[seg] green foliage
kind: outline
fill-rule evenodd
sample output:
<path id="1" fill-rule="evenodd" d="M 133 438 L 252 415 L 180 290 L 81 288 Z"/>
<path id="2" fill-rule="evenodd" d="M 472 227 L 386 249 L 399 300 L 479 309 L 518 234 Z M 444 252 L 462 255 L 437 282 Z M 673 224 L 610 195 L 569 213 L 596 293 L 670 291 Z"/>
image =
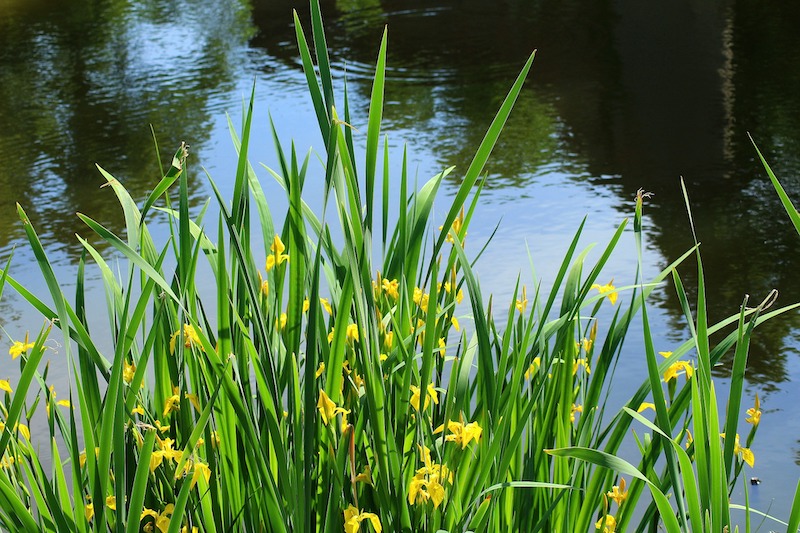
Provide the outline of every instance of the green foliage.
<path id="1" fill-rule="evenodd" d="M 399 172 L 399 199 L 392 203 L 387 144 L 380 143 L 387 45 L 385 32 L 377 58 L 362 165 L 358 161 L 346 100 L 337 108 L 319 5 L 312 0 L 313 55 L 297 15 L 295 21 L 302 63 L 326 148 L 319 165 L 282 146 L 272 125 L 280 167 L 267 170 L 287 192 L 288 210 L 277 224 L 248 156 L 252 118 L 252 95 L 240 131 L 230 130 L 239 158 L 230 202 L 209 177 L 219 212 L 215 225 L 188 213 L 188 152 L 183 145 L 142 209 L 114 177 L 100 169 L 120 201 L 126 223 L 125 240 L 83 214 L 81 220 L 119 253 L 124 267 L 116 273 L 88 240 L 79 239 L 86 252 L 79 266 L 74 304 L 69 303 L 21 206 L 18 211 L 47 284 L 54 309 L 2 270 L 0 292 L 7 283 L 50 320 L 33 342 L 15 342 L 22 370 L 19 382 L 7 385 L 0 442 L 0 527 L 13 531 L 275 531 L 579 531 L 624 529 L 641 510 L 638 530 L 659 522 L 668 530 L 720 531 L 731 526 L 728 498 L 755 434 L 756 420 L 743 448 L 732 436 L 720 442 L 718 432 L 736 435 L 748 341 L 756 325 L 791 308 L 764 313 L 767 302 L 713 326 L 706 325 L 702 270 L 697 246 L 653 278 L 620 288 L 597 282 L 628 224 L 623 222 L 594 262 L 588 260 L 591 247 L 579 249 L 583 223 L 568 246 L 549 293 L 518 285 L 507 308 L 486 303 L 465 244 L 470 220 L 479 199 L 483 169 L 532 67 L 533 54 L 523 67 L 466 172 L 438 231 L 430 216 L 437 192 L 450 168 L 410 191 L 405 158 Z M 653 289 L 671 276 L 692 328 L 692 337 L 659 363 L 650 335 L 646 303 Z M 618 414 L 607 412 L 605 394 L 632 322 L 643 322 L 649 376 Z M 89 330 L 83 279 L 86 253 L 98 265 L 104 282 L 113 354 L 105 355 Z M 76 391 L 60 406 L 40 364 L 53 326 L 71 340 L 64 348 Z M 724 425 L 720 426 L 710 369 L 729 349 L 735 349 L 734 372 Z M 694 319 L 675 266 L 694 253 L 700 266 L 700 290 Z M 616 456 L 634 420 L 651 431 L 639 441 L 642 459 L 638 467 Z M 157 244 L 147 226 L 155 208 L 170 215 L 170 239 Z M 36 415 L 47 419 L 49 444 L 32 445 L 27 427 Z M 314 214 L 302 197 L 310 182 L 325 188 L 323 212 Z M 644 194 L 639 194 L 633 223 L 639 246 Z M 653 423 L 636 412 L 650 396 L 657 415 Z M 737 328 L 712 348 L 709 335 L 734 323 Z M 198 287 L 202 276 L 213 276 L 213 295 Z M 697 366 L 680 358 L 693 348 L 698 353 Z M 268 259 L 263 268 L 256 261 L 260 245 Z M 499 309 L 506 327 L 498 328 L 494 315 Z M 684 451 L 691 427 L 696 440 Z M 653 499 L 640 500 L 646 486 Z M 50 473 L 42 464 L 49 450 Z M 791 524 L 800 522 L 796 505 Z"/>

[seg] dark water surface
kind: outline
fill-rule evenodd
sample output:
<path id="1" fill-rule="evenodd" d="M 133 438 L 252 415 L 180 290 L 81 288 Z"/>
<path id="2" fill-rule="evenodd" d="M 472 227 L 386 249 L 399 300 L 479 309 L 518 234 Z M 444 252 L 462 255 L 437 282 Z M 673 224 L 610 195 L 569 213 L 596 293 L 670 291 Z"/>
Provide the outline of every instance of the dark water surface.
<path id="1" fill-rule="evenodd" d="M 346 76 L 356 127 L 365 126 L 372 68 L 383 27 L 389 25 L 386 131 L 396 156 L 406 141 L 415 174 L 423 181 L 446 166 L 456 165 L 450 195 L 500 102 L 531 50 L 538 49 L 533 71 L 490 163 L 487 191 L 468 238 L 476 244 L 501 225 L 479 270 L 484 289 L 507 301 L 517 275 L 530 284 L 529 251 L 539 274 L 548 277 L 584 215 L 590 215 L 584 243 L 606 240 L 622 218 L 631 216 L 633 195 L 640 187 L 655 194 L 646 209 L 650 276 L 688 249 L 692 241 L 680 188 L 681 175 L 689 194 L 707 276 L 709 312 L 713 321 L 737 312 L 745 293 L 759 301 L 774 287 L 780 291 L 779 305 L 800 301 L 800 243 L 761 168 L 747 134 L 752 135 L 793 198 L 800 195 L 800 2 L 599 0 L 594 2 L 518 0 L 323 1 L 332 60 L 341 84 Z M 124 224 L 117 202 L 94 166 L 99 163 L 141 200 L 160 176 L 150 129 L 156 131 L 163 161 L 184 139 L 192 146 L 192 202 L 196 209 L 211 195 L 200 165 L 228 192 L 235 165 L 225 113 L 237 124 L 254 79 L 257 98 L 253 161 L 275 164 L 268 124 L 270 113 L 285 143 L 294 138 L 300 151 L 322 148 L 300 69 L 290 9 L 308 21 L 308 6 L 283 0 L 247 3 L 191 0 L 91 1 L 0 0 L 0 259 L 5 260 L 14 248 L 14 275 L 34 286 L 41 281 L 31 268 L 14 202 L 20 202 L 30 215 L 67 286 L 81 250 L 73 234 L 88 234 L 74 213 L 83 212 L 118 232 Z M 748 370 L 748 397 L 759 391 L 765 410 L 755 447 L 757 475 L 765 482 L 752 490 L 751 503 L 785 517 L 800 468 L 800 418 L 790 406 L 800 403 L 799 316 L 793 312 L 756 330 Z M 669 350 L 686 338 L 685 322 L 672 289 L 665 288 L 655 298 L 658 349 Z M 0 305 L 0 325 L 15 339 L 42 322 L 8 291 Z M 620 284 L 633 279 L 635 255 L 630 233 L 607 270 Z M 634 338 L 623 355 L 620 380 L 643 377 L 642 343 Z M 697 284 L 691 264 L 680 271 L 689 290 Z M 281 193 L 275 188 L 273 208 L 280 212 Z M 272 178 L 256 167 L 266 185 Z"/>

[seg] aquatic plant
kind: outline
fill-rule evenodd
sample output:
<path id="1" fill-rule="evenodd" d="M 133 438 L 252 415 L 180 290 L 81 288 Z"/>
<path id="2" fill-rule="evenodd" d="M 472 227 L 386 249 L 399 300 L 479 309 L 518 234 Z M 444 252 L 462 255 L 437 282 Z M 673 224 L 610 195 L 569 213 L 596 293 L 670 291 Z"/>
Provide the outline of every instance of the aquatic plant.
<path id="1" fill-rule="evenodd" d="M 91 231 L 116 250 L 121 266 L 117 269 L 85 238 L 72 303 L 63 291 L 23 207 L 18 212 L 48 287 L 51 304 L 19 284 L 4 267 L 0 284 L 15 289 L 48 320 L 35 338 L 19 335 L 9 350 L 22 369 L 17 382 L 0 381 L 4 396 L 0 442 L 0 525 L 10 531 L 343 531 L 611 531 L 660 523 L 668 530 L 722 531 L 733 526 L 728 497 L 742 469 L 757 453 L 752 444 L 761 414 L 758 404 L 742 413 L 742 387 L 749 340 L 756 325 L 796 306 L 767 312 L 768 301 L 750 309 L 745 298 L 739 313 L 711 327 L 706 321 L 701 257 L 696 246 L 651 279 L 642 279 L 642 214 L 647 194 L 639 192 L 633 213 L 633 234 L 639 247 L 634 284 L 622 288 L 599 279 L 629 223 L 624 220 L 593 263 L 588 248 L 578 249 L 585 221 L 569 243 L 549 292 L 516 284 L 511 302 L 498 304 L 484 295 L 473 267 L 485 244 L 466 246 L 468 226 L 481 195 L 483 168 L 534 62 L 530 55 L 463 176 L 440 227 L 433 222 L 433 205 L 449 167 L 416 189 L 409 180 L 405 157 L 399 171 L 389 169 L 389 144 L 380 140 L 388 34 L 379 46 L 366 131 L 353 130 L 346 96 L 337 106 L 319 4 L 312 0 L 312 34 L 316 63 L 297 15 L 294 21 L 303 67 L 325 147 L 320 160 L 285 149 L 272 125 L 279 167 L 265 170 L 285 189 L 289 208 L 278 224 L 248 156 L 252 118 L 252 95 L 239 132 L 230 127 L 239 156 L 231 202 L 209 177 L 219 215 L 209 225 L 206 208 L 190 214 L 188 183 L 190 153 L 181 145 L 153 192 L 139 205 L 113 176 L 100 169 L 126 213 L 124 238 L 84 215 L 79 215 Z M 673 281 L 693 335 L 659 359 L 650 336 L 647 308 L 649 294 L 667 279 Z M 633 322 L 643 323 L 648 376 L 618 413 L 607 409 L 606 393 Z M 89 257 L 100 270 L 106 293 L 111 353 L 104 353 L 87 315 L 84 274 Z M 42 363 L 54 328 L 64 334 L 63 352 L 75 386 L 57 397 Z M 722 424 L 710 369 L 730 349 L 736 352 L 727 410 Z M 691 306 L 675 267 L 690 255 L 698 258 L 698 301 Z M 635 426 L 642 457 L 636 466 L 618 456 L 624 440 Z M 169 239 L 157 243 L 147 225 L 158 211 L 170 217 Z M 305 204 L 303 190 L 312 186 L 325 190 L 320 214 Z M 47 420 L 48 438 L 34 444 L 28 428 L 34 416 Z M 735 327 L 712 347 L 709 334 Z M 657 413 L 652 422 L 637 411 L 649 406 Z M 749 422 L 751 431 L 743 441 L 737 432 Z"/>

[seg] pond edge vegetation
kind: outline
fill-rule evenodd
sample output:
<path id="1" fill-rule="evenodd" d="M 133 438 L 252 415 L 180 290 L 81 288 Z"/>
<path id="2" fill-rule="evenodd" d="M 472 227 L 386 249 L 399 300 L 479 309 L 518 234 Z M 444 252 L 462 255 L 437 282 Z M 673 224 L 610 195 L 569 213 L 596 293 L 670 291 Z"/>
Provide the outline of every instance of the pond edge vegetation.
<path id="1" fill-rule="evenodd" d="M 388 141 L 380 139 L 388 34 L 380 42 L 365 133 L 352 129 L 346 89 L 338 107 L 319 4 L 311 0 L 311 46 L 295 12 L 297 43 L 325 149 L 318 158 L 283 146 L 271 123 L 279 167 L 262 169 L 285 189 L 289 208 L 278 225 L 248 155 L 253 105 L 252 94 L 239 131 L 229 124 L 238 157 L 232 201 L 226 200 L 208 175 L 220 214 L 215 221 L 205 220 L 208 204 L 195 216 L 189 215 L 188 150 L 182 145 L 141 207 L 115 178 L 100 168 L 126 214 L 124 239 L 82 213 L 79 217 L 122 258 L 115 270 L 88 240 L 78 237 L 83 250 L 73 296 L 65 295 L 24 208 L 17 209 L 48 289 L 52 306 L 14 280 L 8 262 L 0 275 L 0 297 L 6 285 L 20 294 L 48 320 L 37 335 L 17 334 L 8 354 L 21 364 L 18 381 L 0 380 L 3 397 L 0 428 L 0 527 L 9 531 L 158 531 L 162 533 L 235 531 L 646 531 L 751 531 L 751 516 L 742 471 L 755 461 L 754 442 L 761 414 L 758 398 L 750 408 L 742 403 L 749 340 L 756 326 L 799 306 L 771 309 L 771 297 L 752 308 L 746 296 L 739 311 L 716 325 L 707 322 L 702 260 L 697 245 L 651 279 L 643 276 L 642 219 L 647 192 L 637 194 L 632 223 L 637 252 L 635 284 L 620 288 L 599 278 L 629 224 L 624 220 L 594 261 L 580 243 L 585 220 L 570 241 L 549 292 L 516 283 L 510 303 L 485 300 L 473 268 L 488 243 L 466 247 L 468 226 L 481 196 L 483 168 L 533 64 L 533 53 L 524 65 L 462 178 L 440 228 L 432 220 L 433 201 L 450 167 L 417 188 L 408 177 L 405 153 L 399 171 L 390 169 Z M 648 296 L 665 281 L 671 281 L 685 314 L 691 337 L 668 352 L 654 346 L 648 320 Z M 648 375 L 619 412 L 606 411 L 607 393 L 625 340 L 641 321 Z M 84 272 L 91 258 L 103 277 L 113 355 L 99 350 L 87 316 Z M 63 352 L 74 386 L 56 396 L 44 361 L 53 327 L 64 335 Z M 718 400 L 710 369 L 730 351 L 734 353 L 728 398 Z M 676 267 L 692 257 L 698 266 L 697 300 L 690 302 Z M 169 215 L 170 239 L 155 243 L 147 222 L 157 212 Z M 314 213 L 302 199 L 305 186 L 325 187 L 322 213 Z M 616 455 L 632 431 L 642 457 L 635 465 Z M 31 443 L 30 420 L 45 416 L 50 437 L 42 443 Z M 209 269 L 215 283 L 211 301 L 197 287 L 198 269 Z M 800 488 L 785 526 L 794 532 L 800 524 Z M 799 232 L 800 217 L 761 158 Z M 745 489 L 743 503 L 728 499 L 738 483 Z M 262 267 L 253 249 L 262 246 L 266 260 Z M 356 150 L 356 135 L 367 149 Z"/>

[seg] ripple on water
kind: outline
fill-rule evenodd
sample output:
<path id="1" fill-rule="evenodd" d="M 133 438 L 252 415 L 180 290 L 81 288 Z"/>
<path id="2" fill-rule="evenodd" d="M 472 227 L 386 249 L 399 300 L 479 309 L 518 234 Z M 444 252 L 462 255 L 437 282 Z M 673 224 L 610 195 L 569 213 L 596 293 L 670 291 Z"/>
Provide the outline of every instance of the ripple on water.
<path id="1" fill-rule="evenodd" d="M 375 61 L 373 53 L 384 27 L 388 27 L 390 47 L 386 74 L 388 80 L 399 83 L 435 85 L 446 84 L 462 84 L 470 80 L 512 80 L 533 48 L 528 32 L 523 31 L 525 17 L 518 17 L 507 10 L 485 3 L 466 6 L 462 3 L 440 2 L 436 6 L 420 3 L 385 2 L 378 6 L 343 13 L 333 22 L 327 36 L 332 43 L 333 63 L 357 78 L 371 78 Z"/>

